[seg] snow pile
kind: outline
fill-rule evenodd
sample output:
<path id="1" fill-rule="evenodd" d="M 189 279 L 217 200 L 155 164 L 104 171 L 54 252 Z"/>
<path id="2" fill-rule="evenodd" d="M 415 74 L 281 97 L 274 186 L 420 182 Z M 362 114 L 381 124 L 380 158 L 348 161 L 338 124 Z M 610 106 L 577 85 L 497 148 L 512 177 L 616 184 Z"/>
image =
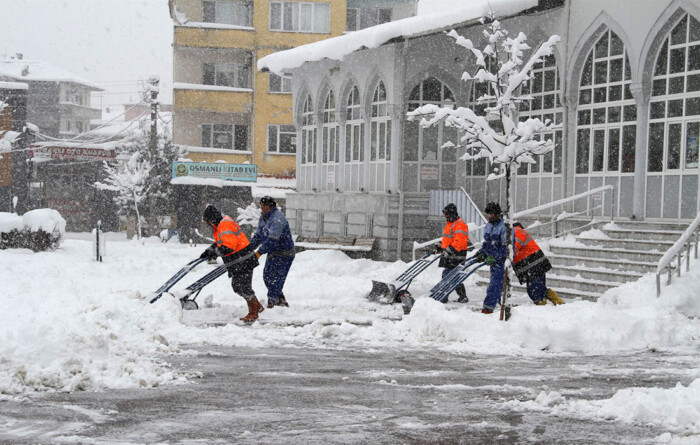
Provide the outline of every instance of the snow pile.
<path id="1" fill-rule="evenodd" d="M 21 216 L 13 213 L 0 212 L 0 233 L 7 233 L 13 230 L 21 230 L 25 228 L 34 232 L 42 230 L 48 233 L 62 236 L 65 232 L 66 222 L 57 210 L 49 209 L 36 209 L 27 212 Z"/>
<path id="2" fill-rule="evenodd" d="M 7 233 L 13 230 L 22 230 L 24 227 L 24 223 L 22 217 L 14 213 L 0 212 L 0 233 Z"/>
<path id="3" fill-rule="evenodd" d="M 687 386 L 679 384 L 672 388 L 627 388 L 617 391 L 611 398 L 598 400 L 569 399 L 556 391 L 540 393 L 534 400 L 524 401 L 514 400 L 506 402 L 504 406 L 517 411 L 539 411 L 558 416 L 579 418 L 622 421 L 627 423 L 648 424 L 666 427 L 677 433 L 695 435 L 700 434 L 700 379 L 696 379 Z"/>
<path id="4" fill-rule="evenodd" d="M 93 260 L 90 234 L 70 234 L 55 253 L 33 253 L 25 249 L 8 249 L 0 252 L 0 280 L 3 284 L 2 302 L 9 310 L 0 312 L 0 393 L 13 394 L 31 391 L 145 387 L 182 382 L 187 378 L 167 365 L 168 354 L 182 353 L 183 345 L 359 349 L 373 353 L 391 348 L 418 354 L 424 348 L 451 354 L 484 354 L 532 357 L 577 354 L 614 354 L 656 350 L 676 355 L 696 355 L 700 328 L 696 318 L 700 316 L 700 262 L 692 262 L 690 271 L 663 288 L 657 299 L 653 274 L 609 291 L 597 302 L 571 300 L 562 306 L 535 306 L 523 295 L 514 295 L 513 318 L 507 323 L 499 322 L 497 314 L 486 315 L 479 313 L 485 290 L 471 278 L 466 283 L 470 304 L 440 304 L 424 296 L 440 278 L 442 270 L 434 264 L 412 282 L 410 290 L 417 299 L 411 315 L 404 316 L 399 305 L 379 305 L 365 299 L 373 280 L 390 281 L 406 269 L 405 262 L 379 262 L 363 259 L 353 260 L 337 250 L 306 251 L 297 255 L 284 289 L 291 307 L 265 310 L 259 323 L 243 327 L 237 319 L 247 313 L 243 299 L 233 293 L 229 280 L 223 277 L 206 287 L 198 299 L 200 311 L 182 311 L 178 302 L 166 294 L 153 305 L 147 296 L 207 246 L 160 242 L 156 236 L 139 242 L 125 240 L 125 234 L 106 234 L 108 253 L 101 264 Z M 620 388 L 613 397 L 599 400 L 549 392 L 504 402 L 509 409 L 542 411 L 562 416 L 589 417 L 639 423 L 667 423 L 675 433 L 699 434 L 700 372 L 689 368 L 684 374 L 696 380 L 670 388 Z M 212 269 L 212 265 L 202 264 L 172 289 L 176 293 Z M 265 255 L 254 275 L 253 288 L 264 303 L 267 291 L 261 278 Z M 15 218 L 0 214 L 0 224 L 18 224 Z"/>
<path id="5" fill-rule="evenodd" d="M 65 234 L 66 222 L 57 210 L 45 208 L 47 209 L 37 209 L 29 211 L 22 215 L 24 226 L 28 228 L 31 231 L 37 231 L 42 230 L 48 233 L 56 234 L 61 236 Z"/>

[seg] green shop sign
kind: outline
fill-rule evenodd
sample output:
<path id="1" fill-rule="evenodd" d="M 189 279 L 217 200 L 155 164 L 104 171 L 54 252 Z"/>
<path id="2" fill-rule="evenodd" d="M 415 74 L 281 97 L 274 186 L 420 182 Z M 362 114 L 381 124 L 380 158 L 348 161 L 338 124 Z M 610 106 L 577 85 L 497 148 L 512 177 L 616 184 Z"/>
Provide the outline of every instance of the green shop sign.
<path id="1" fill-rule="evenodd" d="M 257 181 L 257 164 L 239 164 L 217 163 L 176 162 L 174 162 L 172 168 L 172 177 L 177 178 L 186 177 L 201 178 L 253 182 Z"/>

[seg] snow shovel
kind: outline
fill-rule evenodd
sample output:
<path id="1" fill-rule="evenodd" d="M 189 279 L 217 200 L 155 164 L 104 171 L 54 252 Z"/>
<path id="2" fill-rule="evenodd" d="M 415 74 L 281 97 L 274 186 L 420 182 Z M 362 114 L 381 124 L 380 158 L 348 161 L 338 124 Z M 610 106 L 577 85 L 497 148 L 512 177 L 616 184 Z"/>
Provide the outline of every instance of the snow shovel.
<path id="1" fill-rule="evenodd" d="M 447 302 L 448 296 L 452 292 L 479 268 L 486 264 L 478 261 L 475 256 L 467 259 L 461 263 L 455 268 L 443 279 L 430 290 L 430 297 L 438 301 L 443 303 Z"/>
<path id="2" fill-rule="evenodd" d="M 158 300 L 161 296 L 171 288 L 178 282 L 188 273 L 192 270 L 198 265 L 207 260 L 203 258 L 198 258 L 191 261 L 174 275 L 164 284 L 155 292 L 149 296 L 151 304 Z"/>
<path id="3" fill-rule="evenodd" d="M 198 305 L 195 300 L 204 287 L 215 280 L 219 277 L 227 272 L 227 267 L 225 264 L 219 266 L 189 286 L 183 291 L 176 291 L 173 295 L 180 299 L 183 310 L 194 310 L 198 309 Z M 188 298 L 193 294 L 195 294 L 193 298 Z"/>
<path id="4" fill-rule="evenodd" d="M 367 297 L 370 301 L 386 304 L 397 303 L 402 301 L 401 295 L 406 293 L 409 286 L 414 278 L 424 271 L 427 267 L 440 258 L 439 254 L 433 254 L 432 252 L 423 256 L 413 264 L 396 279 L 388 283 L 372 280 L 373 286 Z M 434 259 L 429 257 L 435 255 Z"/>

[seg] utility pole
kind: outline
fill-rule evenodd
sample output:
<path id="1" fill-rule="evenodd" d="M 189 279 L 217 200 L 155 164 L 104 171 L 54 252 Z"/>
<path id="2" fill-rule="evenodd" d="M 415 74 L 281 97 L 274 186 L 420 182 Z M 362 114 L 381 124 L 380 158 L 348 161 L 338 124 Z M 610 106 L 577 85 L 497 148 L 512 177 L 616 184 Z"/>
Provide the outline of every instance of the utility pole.
<path id="1" fill-rule="evenodd" d="M 152 76 L 149 80 L 150 84 L 149 89 L 150 93 L 151 115 L 151 125 L 150 138 L 149 151 L 151 164 L 154 165 L 156 159 L 158 148 L 157 125 L 158 101 L 157 99 L 159 91 L 159 78 L 156 76 Z"/>

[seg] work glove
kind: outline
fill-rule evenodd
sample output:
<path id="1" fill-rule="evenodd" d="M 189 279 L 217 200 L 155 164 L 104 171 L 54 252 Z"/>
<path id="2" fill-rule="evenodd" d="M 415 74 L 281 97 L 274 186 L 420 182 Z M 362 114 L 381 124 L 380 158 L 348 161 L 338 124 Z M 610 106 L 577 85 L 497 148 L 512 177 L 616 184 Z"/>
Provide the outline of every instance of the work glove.
<path id="1" fill-rule="evenodd" d="M 443 250 L 441 246 L 440 245 L 436 245 L 434 249 L 434 254 L 440 254 Z"/>
<path id="2" fill-rule="evenodd" d="M 212 247 L 208 247 L 200 256 L 200 258 L 206 259 L 208 260 L 212 259 L 216 259 L 218 255 L 217 254 Z"/>
<path id="3" fill-rule="evenodd" d="M 260 252 L 256 251 L 254 251 L 256 257 L 258 260 L 261 256 Z"/>
<path id="4" fill-rule="evenodd" d="M 489 256 L 485 258 L 484 262 L 485 264 L 490 266 L 494 264 L 496 261 L 494 257 L 490 256 Z"/>
<path id="5" fill-rule="evenodd" d="M 447 257 L 456 253 L 456 250 L 451 246 L 447 247 L 449 248 L 443 250 L 442 255 L 443 257 Z"/>
<path id="6" fill-rule="evenodd" d="M 485 253 L 481 252 L 480 252 L 475 256 L 475 260 L 478 262 L 483 262 L 487 259 L 487 255 Z"/>

